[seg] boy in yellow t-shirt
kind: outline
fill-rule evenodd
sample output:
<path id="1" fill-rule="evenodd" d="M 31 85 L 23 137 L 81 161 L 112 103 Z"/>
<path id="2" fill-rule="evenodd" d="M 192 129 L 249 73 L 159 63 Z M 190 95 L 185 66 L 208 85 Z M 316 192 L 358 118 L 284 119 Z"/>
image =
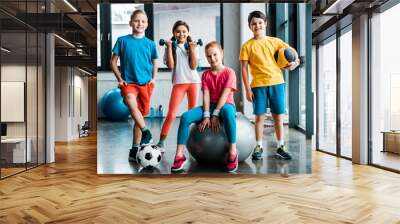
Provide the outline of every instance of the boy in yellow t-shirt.
<path id="1" fill-rule="evenodd" d="M 269 105 L 274 121 L 274 126 L 276 135 L 277 145 L 276 153 L 277 157 L 290 160 L 291 158 L 290 154 L 286 152 L 284 144 L 283 115 L 285 112 L 285 86 L 283 76 L 281 70 L 277 64 L 274 57 L 275 52 L 282 48 L 287 48 L 290 46 L 278 38 L 266 36 L 266 15 L 259 11 L 252 11 L 248 17 L 248 24 L 250 29 L 253 33 L 253 38 L 244 43 L 241 49 L 240 54 L 241 70 L 246 93 L 247 100 L 253 103 L 253 112 L 256 117 L 256 123 L 255 127 L 257 144 L 252 155 L 253 159 L 258 160 L 263 158 L 262 141 L 265 115 L 267 106 Z M 285 69 L 294 70 L 299 64 L 297 52 L 293 49 L 296 55 L 296 60 L 290 63 Z M 252 81 L 249 87 L 248 78 L 248 66 L 250 66 Z"/>

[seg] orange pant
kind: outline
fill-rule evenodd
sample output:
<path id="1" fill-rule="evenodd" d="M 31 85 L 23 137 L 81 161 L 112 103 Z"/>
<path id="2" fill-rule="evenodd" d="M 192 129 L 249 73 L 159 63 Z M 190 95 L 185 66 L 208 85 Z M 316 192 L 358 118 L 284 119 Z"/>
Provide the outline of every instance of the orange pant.
<path id="1" fill-rule="evenodd" d="M 121 90 L 121 94 L 124 99 L 128 94 L 131 94 L 136 95 L 135 96 L 139 111 L 143 114 L 141 115 L 146 115 L 149 113 L 150 101 L 151 96 L 154 88 L 154 84 L 152 83 L 148 83 L 148 84 L 141 86 L 142 85 L 133 84 L 129 84 L 126 86 L 118 86 Z"/>
<path id="2" fill-rule="evenodd" d="M 187 94 L 188 100 L 188 109 L 190 109 L 196 107 L 197 105 L 198 94 L 199 84 L 193 83 L 189 84 L 175 84 L 173 87 L 171 94 L 169 105 L 168 113 L 165 121 L 163 124 L 161 131 L 161 136 L 167 136 L 172 125 L 176 117 L 177 111 L 178 113 L 178 108 L 184 97 L 186 93 Z"/>

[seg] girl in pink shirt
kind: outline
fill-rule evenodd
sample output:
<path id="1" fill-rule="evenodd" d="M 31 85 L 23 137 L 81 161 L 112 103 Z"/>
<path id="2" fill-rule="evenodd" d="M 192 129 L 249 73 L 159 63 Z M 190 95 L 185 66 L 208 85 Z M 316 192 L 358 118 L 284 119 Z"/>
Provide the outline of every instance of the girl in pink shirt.
<path id="1" fill-rule="evenodd" d="M 187 161 L 187 159 L 184 154 L 185 145 L 189 135 L 189 126 L 193 123 L 201 122 L 198 126 L 199 130 L 203 131 L 207 128 L 211 128 L 216 131 L 220 128 L 220 118 L 223 122 L 230 146 L 226 167 L 228 172 L 236 172 L 238 165 L 238 156 L 236 148 L 236 109 L 234 104 L 233 93 L 236 89 L 236 77 L 235 73 L 231 68 L 227 67 L 222 64 L 223 55 L 223 51 L 220 45 L 216 41 L 208 43 L 205 47 L 205 52 L 211 68 L 203 73 L 202 78 L 203 105 L 192 109 L 186 112 L 182 115 L 178 131 L 178 135 L 177 148 L 173 166 L 170 168 L 173 172 L 182 170 Z"/>

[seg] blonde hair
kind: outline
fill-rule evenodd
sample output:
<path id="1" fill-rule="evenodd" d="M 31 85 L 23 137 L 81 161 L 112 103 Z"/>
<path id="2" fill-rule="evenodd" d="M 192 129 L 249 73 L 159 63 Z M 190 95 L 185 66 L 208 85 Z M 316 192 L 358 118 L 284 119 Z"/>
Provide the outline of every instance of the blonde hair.
<path id="1" fill-rule="evenodd" d="M 208 45 L 205 46 L 205 50 L 206 52 L 209 48 L 213 47 L 217 47 L 222 53 L 223 51 L 222 46 L 216 41 L 212 41 L 206 44 Z"/>
<path id="2" fill-rule="evenodd" d="M 138 9 L 134 11 L 133 11 L 130 18 L 131 18 L 132 21 L 136 15 L 137 16 L 139 14 L 144 14 L 146 17 L 147 15 L 143 10 L 139 9 Z"/>

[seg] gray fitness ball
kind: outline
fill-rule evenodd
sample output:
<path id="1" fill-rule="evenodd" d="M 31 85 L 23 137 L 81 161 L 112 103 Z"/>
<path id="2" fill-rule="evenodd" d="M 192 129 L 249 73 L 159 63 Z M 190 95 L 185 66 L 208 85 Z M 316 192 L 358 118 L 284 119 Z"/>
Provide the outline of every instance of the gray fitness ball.
<path id="1" fill-rule="evenodd" d="M 216 133 L 209 128 L 202 132 L 198 131 L 197 125 L 192 125 L 187 145 L 188 150 L 193 157 L 200 163 L 216 163 L 218 164 L 226 162 L 229 148 L 228 138 L 227 137 L 222 123 L 220 130 Z M 254 126 L 242 113 L 237 113 L 236 118 L 236 124 L 237 148 L 239 155 L 239 162 L 246 160 L 251 154 L 255 146 L 255 135 Z"/>

